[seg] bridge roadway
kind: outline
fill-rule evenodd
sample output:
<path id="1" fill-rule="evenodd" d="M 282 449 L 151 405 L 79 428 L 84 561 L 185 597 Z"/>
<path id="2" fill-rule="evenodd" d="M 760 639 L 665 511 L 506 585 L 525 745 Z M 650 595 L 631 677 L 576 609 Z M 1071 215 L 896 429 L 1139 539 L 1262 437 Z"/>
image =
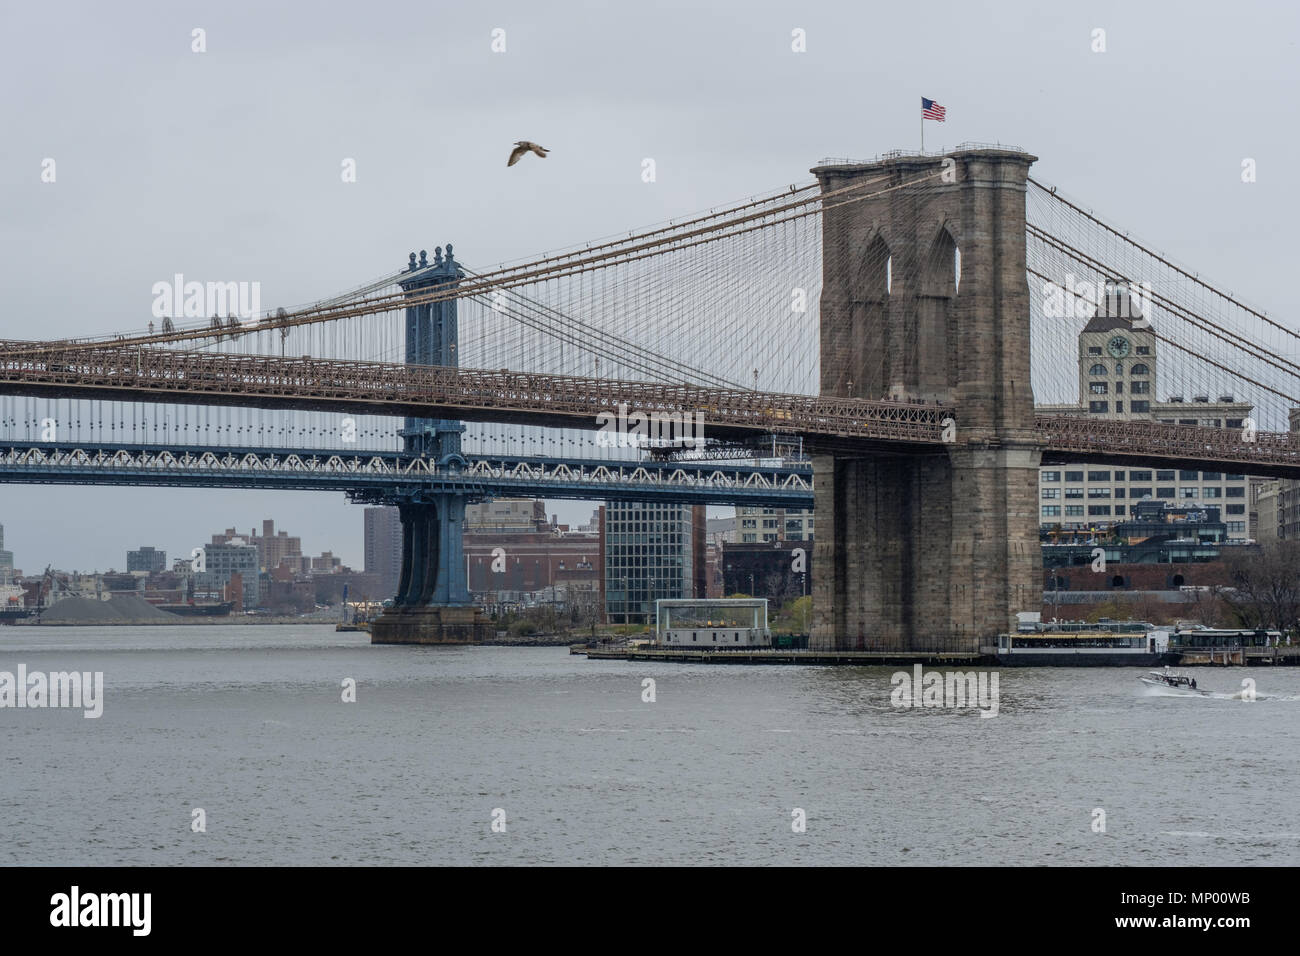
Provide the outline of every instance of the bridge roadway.
<path id="1" fill-rule="evenodd" d="M 28 396 L 328 410 L 385 415 L 497 422 L 597 430 L 600 415 L 634 411 L 654 415 L 699 416 L 708 438 L 744 438 L 776 432 L 803 436 L 809 446 L 841 456 L 940 452 L 949 418 L 956 422 L 955 439 L 962 443 L 960 410 L 949 406 L 527 373 L 325 359 L 196 353 L 128 346 L 57 348 L 8 342 L 0 351 L 0 394 Z M 1240 472 L 1261 476 L 1300 478 L 1300 434 L 1261 432 L 1246 437 L 1239 430 L 1100 419 L 1084 416 L 1038 416 L 1032 439 L 1043 447 L 1045 463 L 1077 461 Z"/>
<path id="2" fill-rule="evenodd" d="M 0 442 L 0 483 L 118 485 L 344 491 L 358 501 L 382 501 L 387 496 L 418 491 L 490 497 L 539 496 L 558 499 L 650 501 L 811 509 L 814 494 L 811 464 L 797 462 L 778 467 L 731 462 L 560 460 L 513 456 L 477 456 L 460 466 L 439 466 L 426 459 L 395 452 L 345 450 L 106 443 L 50 443 L 13 441 Z"/>

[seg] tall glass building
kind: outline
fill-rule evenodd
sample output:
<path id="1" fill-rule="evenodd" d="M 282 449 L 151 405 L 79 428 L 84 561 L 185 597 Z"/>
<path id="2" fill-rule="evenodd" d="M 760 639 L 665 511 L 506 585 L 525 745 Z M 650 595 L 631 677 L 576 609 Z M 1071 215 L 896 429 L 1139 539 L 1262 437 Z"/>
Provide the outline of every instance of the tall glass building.
<path id="1" fill-rule="evenodd" d="M 602 539 L 606 619 L 613 624 L 653 624 L 656 599 L 700 598 L 705 596 L 706 572 L 704 557 L 705 531 L 705 511 L 703 506 L 655 503 L 611 502 L 602 511 Z"/>

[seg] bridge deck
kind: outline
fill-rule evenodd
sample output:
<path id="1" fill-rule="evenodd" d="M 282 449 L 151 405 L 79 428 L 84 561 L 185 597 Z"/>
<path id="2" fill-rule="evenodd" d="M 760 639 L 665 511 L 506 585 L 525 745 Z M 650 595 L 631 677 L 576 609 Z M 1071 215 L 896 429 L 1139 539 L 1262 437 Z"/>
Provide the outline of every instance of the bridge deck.
<path id="1" fill-rule="evenodd" d="M 815 447 L 842 455 L 942 453 L 949 420 L 957 426 L 948 439 L 964 444 L 959 410 L 943 405 L 790 394 L 518 372 L 304 358 L 292 359 L 104 346 L 92 348 L 0 350 L 0 394 L 303 409 L 500 422 L 598 430 L 613 416 L 627 417 L 630 412 L 696 422 L 712 437 L 731 438 L 776 433 L 799 434 Z M 1237 471 L 1253 475 L 1300 478 L 1300 435 L 1104 419 L 1083 416 L 1040 415 L 1025 442 L 1042 446 L 1046 462 L 1091 461 Z"/>

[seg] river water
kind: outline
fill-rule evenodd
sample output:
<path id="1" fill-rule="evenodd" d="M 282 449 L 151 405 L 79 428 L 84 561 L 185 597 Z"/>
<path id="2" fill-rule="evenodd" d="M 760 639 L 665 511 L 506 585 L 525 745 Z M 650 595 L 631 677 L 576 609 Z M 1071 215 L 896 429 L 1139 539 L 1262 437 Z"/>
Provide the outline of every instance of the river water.
<path id="1" fill-rule="evenodd" d="M 974 708 L 896 708 L 891 702 L 893 668 L 671 665 L 589 661 L 562 648 L 371 647 L 366 636 L 306 625 L 119 628 L 0 627 L 0 672 L 103 671 L 104 713 L 94 720 L 73 709 L 0 708 L 0 864 L 1267 864 L 1300 864 L 1300 668 L 1189 670 L 1216 697 L 1147 696 L 1133 669 L 998 669 L 998 716 L 982 719 Z M 1258 700 L 1230 699 L 1247 676 L 1256 682 Z M 343 702 L 346 679 L 356 681 L 356 702 Z M 202 809 L 207 832 L 193 832 L 194 809 Z M 643 701 L 645 677 L 654 679 L 654 702 Z"/>

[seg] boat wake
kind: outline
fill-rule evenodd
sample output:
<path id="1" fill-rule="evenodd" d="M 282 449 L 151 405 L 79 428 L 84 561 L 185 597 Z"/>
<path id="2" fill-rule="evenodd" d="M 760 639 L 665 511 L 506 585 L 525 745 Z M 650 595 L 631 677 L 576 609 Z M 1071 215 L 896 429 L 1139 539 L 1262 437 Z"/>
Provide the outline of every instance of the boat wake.
<path id="1" fill-rule="evenodd" d="M 1211 700 L 1219 700 L 1289 702 L 1300 701 L 1300 695 L 1271 695 L 1255 691 L 1252 699 L 1244 689 L 1232 693 L 1203 690 L 1177 689 L 1143 684 L 1143 696 L 1152 697 L 1179 698 Z"/>

